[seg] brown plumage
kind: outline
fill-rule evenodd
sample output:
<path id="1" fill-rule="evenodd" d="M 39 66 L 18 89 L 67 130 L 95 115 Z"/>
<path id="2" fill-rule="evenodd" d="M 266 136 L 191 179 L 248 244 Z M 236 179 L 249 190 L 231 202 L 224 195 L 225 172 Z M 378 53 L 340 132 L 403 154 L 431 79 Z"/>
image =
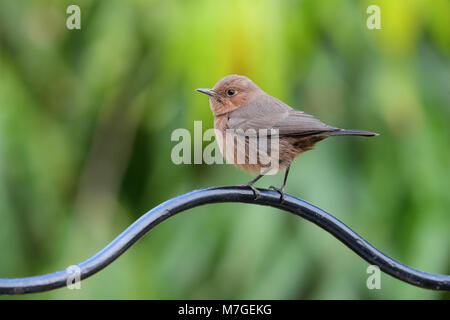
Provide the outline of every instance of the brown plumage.
<path id="1" fill-rule="evenodd" d="M 336 127 L 328 126 L 313 116 L 293 108 L 266 93 L 245 76 L 235 75 L 229 75 L 220 80 L 212 89 L 196 89 L 209 96 L 210 107 L 215 118 L 214 125 L 216 132 L 216 138 L 222 153 L 227 160 L 245 171 L 259 174 L 256 178 L 244 185 L 253 189 L 256 197 L 260 196 L 258 191 L 253 184 L 272 169 L 266 162 L 277 160 L 277 168 L 286 170 L 283 184 L 281 188 L 269 187 L 280 193 L 283 201 L 285 187 L 290 165 L 300 154 L 313 148 L 314 144 L 330 136 L 354 135 L 359 136 L 377 136 L 378 134 L 366 131 L 341 129 Z M 253 146 L 249 141 L 251 134 L 239 140 L 240 132 L 256 132 L 256 137 L 260 137 L 260 129 L 277 130 L 278 134 L 278 143 L 275 147 L 271 147 L 272 136 L 268 136 L 267 148 L 265 149 L 258 144 Z M 256 163 L 249 161 L 250 151 L 255 151 L 262 155 Z M 237 163 L 240 151 L 245 163 Z M 235 143 L 231 148 L 225 148 L 232 138 Z"/>

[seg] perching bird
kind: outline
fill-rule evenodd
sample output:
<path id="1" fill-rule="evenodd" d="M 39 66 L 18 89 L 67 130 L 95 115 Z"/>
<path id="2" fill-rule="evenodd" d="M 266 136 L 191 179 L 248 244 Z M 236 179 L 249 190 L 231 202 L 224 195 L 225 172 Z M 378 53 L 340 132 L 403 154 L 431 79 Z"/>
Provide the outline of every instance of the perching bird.
<path id="1" fill-rule="evenodd" d="M 280 189 L 270 185 L 270 188 L 280 193 L 282 202 L 284 198 L 284 192 L 291 163 L 302 153 L 312 149 L 314 144 L 330 136 L 341 136 L 345 135 L 362 136 L 375 136 L 379 134 L 366 131 L 342 129 L 326 125 L 316 118 L 299 110 L 295 110 L 286 104 L 264 92 L 247 77 L 239 75 L 229 75 L 218 81 L 212 89 L 205 89 L 201 88 L 196 90 L 209 96 L 210 107 L 215 118 L 214 125 L 216 132 L 216 138 L 222 154 L 230 162 L 246 171 L 259 174 L 256 178 L 243 185 L 251 188 L 258 199 L 259 191 L 254 187 L 254 183 L 271 170 L 267 162 L 276 159 L 277 169 L 286 169 L 283 183 Z M 245 138 L 243 143 L 235 142 L 235 138 L 248 129 L 253 129 L 258 139 L 264 132 L 259 129 L 278 130 L 278 147 L 270 147 L 270 132 L 268 136 L 268 147 L 262 151 L 261 144 L 249 144 L 249 135 Z M 252 150 L 266 156 L 265 162 L 258 158 L 257 162 L 249 162 L 249 155 Z M 243 152 L 245 160 L 244 162 L 236 162 L 239 152 Z M 232 147 L 227 150 L 225 146 L 231 142 L 229 138 L 233 139 Z M 271 151 L 277 152 L 277 157 L 271 156 Z M 234 133 L 227 136 L 227 132 Z"/>

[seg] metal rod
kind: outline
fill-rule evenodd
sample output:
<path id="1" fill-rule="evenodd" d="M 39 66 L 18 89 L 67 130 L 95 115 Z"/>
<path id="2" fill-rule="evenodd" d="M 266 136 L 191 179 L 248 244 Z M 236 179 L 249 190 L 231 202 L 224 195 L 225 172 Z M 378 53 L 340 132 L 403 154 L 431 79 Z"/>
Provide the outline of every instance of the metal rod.
<path id="1" fill-rule="evenodd" d="M 278 192 L 260 189 L 261 197 L 255 200 L 253 191 L 246 187 L 215 187 L 190 192 L 171 199 L 154 208 L 142 216 L 102 250 L 90 258 L 78 264 L 81 279 L 85 279 L 105 268 L 122 254 L 148 232 L 160 223 L 176 214 L 195 207 L 211 203 L 238 202 L 269 206 L 293 213 L 310 221 L 331 234 L 365 260 L 371 264 L 379 266 L 382 271 L 400 280 L 419 287 L 435 290 L 445 290 L 450 291 L 450 276 L 446 275 L 433 274 L 420 271 L 407 266 L 383 254 L 340 221 L 325 211 L 290 195 L 286 195 L 285 199 L 281 204 Z M 10 279 L 6 278 L 0 279 L 0 294 L 20 294 L 42 292 L 66 286 L 67 280 L 71 274 L 66 269 L 54 273 L 38 276 Z"/>

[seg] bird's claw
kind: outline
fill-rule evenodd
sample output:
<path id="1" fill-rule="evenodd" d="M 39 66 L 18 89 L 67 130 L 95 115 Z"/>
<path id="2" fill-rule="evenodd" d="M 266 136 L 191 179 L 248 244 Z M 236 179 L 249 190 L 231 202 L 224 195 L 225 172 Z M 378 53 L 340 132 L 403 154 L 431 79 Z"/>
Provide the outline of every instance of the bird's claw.
<path id="1" fill-rule="evenodd" d="M 247 184 L 243 184 L 237 185 L 241 187 L 246 187 L 250 188 L 253 192 L 255 197 L 254 200 L 258 200 L 256 199 L 260 198 L 260 191 L 255 188 L 253 184 L 245 183 Z"/>
<path id="2" fill-rule="evenodd" d="M 279 193 L 280 195 L 280 201 L 281 203 L 284 202 L 285 198 L 284 187 L 282 188 L 278 188 L 272 185 L 268 187 L 270 188 L 268 189 L 271 189 Z"/>

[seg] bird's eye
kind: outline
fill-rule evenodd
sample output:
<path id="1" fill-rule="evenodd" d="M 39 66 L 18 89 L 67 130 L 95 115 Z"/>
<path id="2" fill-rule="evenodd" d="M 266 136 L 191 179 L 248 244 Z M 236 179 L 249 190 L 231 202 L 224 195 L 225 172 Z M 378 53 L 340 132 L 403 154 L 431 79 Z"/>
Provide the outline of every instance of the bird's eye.
<path id="1" fill-rule="evenodd" d="M 233 96 L 236 92 L 236 91 L 232 89 L 228 89 L 230 90 L 227 90 L 227 95 L 229 96 Z"/>

